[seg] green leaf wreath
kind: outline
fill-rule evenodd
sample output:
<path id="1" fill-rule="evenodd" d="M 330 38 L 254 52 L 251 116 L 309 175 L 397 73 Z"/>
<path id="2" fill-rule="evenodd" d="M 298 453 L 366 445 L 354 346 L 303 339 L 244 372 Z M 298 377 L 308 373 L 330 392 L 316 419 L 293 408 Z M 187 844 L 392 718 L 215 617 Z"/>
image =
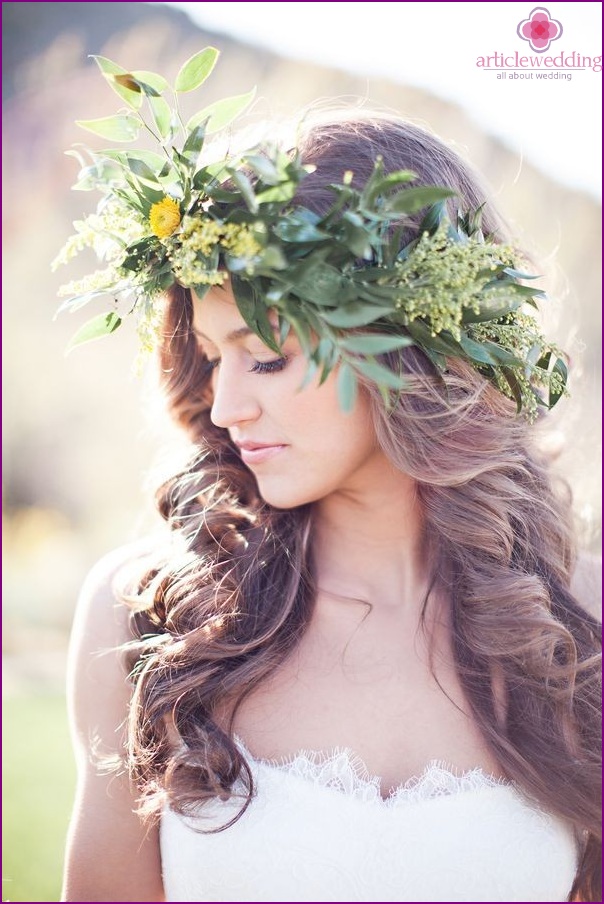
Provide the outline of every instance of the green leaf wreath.
<path id="1" fill-rule="evenodd" d="M 376 382 L 387 401 L 405 386 L 403 377 L 379 362 L 379 355 L 411 344 L 421 348 L 440 372 L 452 355 L 467 360 L 532 419 L 541 405 L 551 408 L 565 391 L 567 372 L 562 353 L 541 335 L 531 309 L 542 292 L 520 282 L 536 278 L 518 269 L 513 248 L 486 240 L 480 228 L 480 210 L 460 213 L 451 221 L 445 203 L 454 193 L 441 186 L 414 186 L 415 174 L 409 171 L 385 172 L 380 158 L 363 189 L 352 187 L 352 172 L 331 187 L 334 204 L 321 216 L 296 203 L 298 187 L 311 170 L 296 150 L 286 152 L 269 143 L 209 164 L 203 160 L 206 137 L 225 128 L 250 104 L 255 92 L 231 97 L 206 106 L 184 123 L 179 112 L 178 94 L 199 89 L 213 70 L 219 51 L 209 46 L 183 64 L 173 87 L 173 106 L 164 97 L 171 90 L 163 76 L 147 71 L 127 71 L 104 57 L 94 57 L 106 80 L 127 106 L 115 116 L 78 122 L 84 128 L 111 141 L 133 143 L 144 129 L 157 141 L 158 151 L 112 149 L 71 153 L 82 164 L 75 190 L 99 190 L 103 195 L 96 212 L 75 224 L 76 231 L 53 264 L 63 263 L 87 246 L 94 249 L 107 267 L 59 290 L 68 297 L 59 310 L 76 310 L 98 297 L 112 295 L 115 307 L 97 315 L 76 333 L 69 347 L 115 332 L 127 313 L 136 312 L 143 348 L 153 347 L 161 311 L 158 299 L 174 282 L 194 290 L 199 297 L 229 279 L 241 316 L 277 354 L 289 329 L 293 329 L 309 362 L 308 379 L 318 374 L 323 381 L 337 366 L 340 398 L 345 410 L 353 405 L 359 376 Z M 400 249 L 401 232 L 425 210 L 412 242 Z M 276 335 L 268 312 L 277 312 L 280 328 Z"/>

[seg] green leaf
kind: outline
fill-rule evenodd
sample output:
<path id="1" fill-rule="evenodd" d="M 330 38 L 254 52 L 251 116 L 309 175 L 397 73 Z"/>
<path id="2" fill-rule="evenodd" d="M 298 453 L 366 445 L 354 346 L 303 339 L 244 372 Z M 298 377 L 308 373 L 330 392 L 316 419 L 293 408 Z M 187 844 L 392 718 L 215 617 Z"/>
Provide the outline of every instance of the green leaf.
<path id="1" fill-rule="evenodd" d="M 366 334 L 362 335 L 353 335 L 340 342 L 341 346 L 348 351 L 368 355 L 373 355 L 380 354 L 399 349 L 413 344 L 413 340 L 409 336 L 401 335 L 385 335 Z"/>
<path id="2" fill-rule="evenodd" d="M 206 119 L 210 120 L 207 127 L 207 133 L 212 134 L 226 127 L 246 109 L 254 98 L 256 92 L 255 88 L 245 94 L 227 97 L 210 105 L 193 115 L 186 125 L 186 130 L 190 131 Z"/>
<path id="3" fill-rule="evenodd" d="M 140 85 L 134 77 L 129 73 L 125 73 L 123 74 L 119 74 L 112 76 L 113 81 L 117 84 L 131 92 L 138 94 L 142 93 Z"/>
<path id="4" fill-rule="evenodd" d="M 406 189 L 396 194 L 387 200 L 384 205 L 384 209 L 389 212 L 398 213 L 412 214 L 427 206 L 447 198 L 455 196 L 455 192 L 451 190 L 440 187 L 432 186 L 421 186 Z"/>
<path id="5" fill-rule="evenodd" d="M 132 70 L 131 74 L 141 85 L 141 87 L 150 86 L 157 94 L 161 94 L 168 89 L 168 82 L 164 77 L 154 72 L 143 70 Z"/>
<path id="6" fill-rule="evenodd" d="M 337 360 L 338 354 L 333 338 L 329 336 L 324 336 L 312 352 L 312 358 L 321 370 L 319 385 L 323 384 L 331 372 Z"/>
<path id="7" fill-rule="evenodd" d="M 352 302 L 350 304 L 329 310 L 322 311 L 321 316 L 328 324 L 342 329 L 364 326 L 374 322 L 392 313 L 392 306 L 387 307 L 369 304 L 364 304 L 360 302 Z"/>
<path id="8" fill-rule="evenodd" d="M 505 267 L 502 272 L 513 278 L 520 279 L 528 280 L 532 280 L 541 278 L 540 274 L 528 274 L 517 270 L 511 267 Z"/>
<path id="9" fill-rule="evenodd" d="M 288 264 L 286 259 L 277 245 L 269 245 L 260 252 L 259 258 L 258 268 L 264 271 L 269 270 L 283 270 L 287 268 Z"/>
<path id="10" fill-rule="evenodd" d="M 162 138 L 166 138 L 170 132 L 172 117 L 172 111 L 169 105 L 163 97 L 153 97 L 149 96 L 148 99 L 154 122 Z"/>
<path id="11" fill-rule="evenodd" d="M 477 342 L 462 334 L 460 340 L 460 344 L 468 356 L 473 360 L 477 362 L 494 366 L 498 364 L 497 360 L 482 343 Z"/>
<path id="12" fill-rule="evenodd" d="M 356 375 L 350 365 L 345 362 L 339 367 L 337 378 L 337 389 L 339 402 L 342 409 L 345 413 L 352 411 L 356 400 L 358 387 Z"/>
<path id="13" fill-rule="evenodd" d="M 526 301 L 530 303 L 533 299 L 538 298 L 545 299 L 546 297 L 544 290 L 522 285 L 515 283 L 507 284 L 509 290 L 515 294 L 522 297 Z M 491 282 L 493 287 L 501 287 L 503 281 L 495 280 Z"/>
<path id="14" fill-rule="evenodd" d="M 469 308 L 464 308 L 462 312 L 462 324 L 469 324 L 496 320 L 513 312 L 521 306 L 522 302 L 521 298 L 513 298 L 504 303 L 501 298 L 496 296 L 490 299 L 483 294 L 480 300 L 480 310 L 478 314 Z"/>
<path id="15" fill-rule="evenodd" d="M 131 206 L 138 210 L 144 217 L 148 217 L 150 207 L 144 201 L 136 189 L 132 187 L 130 182 L 127 178 L 127 187 L 123 188 L 114 188 L 113 193 L 122 200 L 129 206 Z"/>
<path id="16" fill-rule="evenodd" d="M 301 391 L 311 384 L 315 378 L 319 370 L 319 369 L 315 361 L 307 357 L 307 366 L 305 374 L 302 381 L 298 387 L 298 391 Z"/>
<path id="17" fill-rule="evenodd" d="M 205 123 L 201 123 L 190 132 L 182 149 L 182 154 L 190 161 L 192 165 L 196 164 L 203 147 L 206 129 Z"/>
<path id="18" fill-rule="evenodd" d="M 341 224 L 342 233 L 341 242 L 356 256 L 365 260 L 370 260 L 372 256 L 371 233 L 359 215 L 351 211 L 347 211 L 343 214 Z"/>
<path id="19" fill-rule="evenodd" d="M 422 235 L 425 231 L 432 235 L 436 232 L 441 223 L 447 216 L 447 207 L 444 199 L 430 206 L 422 220 L 418 228 L 418 234 Z"/>
<path id="20" fill-rule="evenodd" d="M 337 222 L 338 214 L 346 204 L 351 203 L 358 193 L 347 186 L 332 184 L 328 187 L 336 193 L 336 198 L 333 204 L 322 218 L 320 222 L 324 226 L 330 225 L 334 222 Z"/>
<path id="21" fill-rule="evenodd" d="M 244 162 L 266 185 L 276 186 L 282 181 L 282 175 L 272 161 L 265 156 L 259 154 L 245 155 Z"/>
<path id="22" fill-rule="evenodd" d="M 234 203 L 240 200 L 240 192 L 236 191 L 231 191 L 224 189 L 219 185 L 207 183 L 208 175 L 205 167 L 196 173 L 193 181 L 193 185 L 195 189 L 199 190 L 203 189 L 204 193 L 213 200 L 219 202 Z"/>
<path id="23" fill-rule="evenodd" d="M 520 413 L 523 403 L 522 391 L 514 371 L 507 367 L 501 367 L 501 371 L 511 391 L 513 397 L 516 403 L 517 413 Z"/>
<path id="24" fill-rule="evenodd" d="M 212 288 L 208 283 L 192 286 L 191 289 L 195 294 L 197 300 L 201 301 L 210 290 Z"/>
<path id="25" fill-rule="evenodd" d="M 430 349 L 441 355 L 463 357 L 463 350 L 459 343 L 451 336 L 444 333 L 440 333 L 433 336 L 431 330 L 425 323 L 420 320 L 416 320 L 406 326 L 409 333 L 419 346 L 425 349 Z"/>
<path id="26" fill-rule="evenodd" d="M 295 214 L 291 214 L 288 218 L 277 222 L 273 230 L 277 236 L 286 242 L 295 243 L 299 243 L 323 241 L 330 238 L 328 233 L 318 228 L 311 223 L 300 219 L 296 219 Z"/>
<path id="27" fill-rule="evenodd" d="M 475 237 L 479 239 L 484 239 L 481 226 L 482 224 L 482 217 L 485 204 L 484 202 L 479 207 L 474 210 L 470 210 L 464 215 L 458 212 L 458 233 L 460 236 Z"/>
<path id="28" fill-rule="evenodd" d="M 111 140 L 127 142 L 135 140 L 138 136 L 140 128 L 140 123 L 135 117 L 130 114 L 119 114 L 117 115 L 91 120 L 77 120 L 76 124 L 90 132 Z"/>
<path id="29" fill-rule="evenodd" d="M 394 186 L 412 181 L 417 178 L 417 174 L 410 170 L 398 170 L 383 176 L 376 174 L 378 178 L 371 178 L 361 195 L 361 207 L 371 207 L 379 196 Z"/>
<path id="30" fill-rule="evenodd" d="M 541 343 L 535 343 L 529 350 L 526 357 L 527 363 L 546 370 L 549 370 L 549 365 L 554 353 L 549 349 L 543 351 Z M 527 370 L 527 376 L 530 376 L 530 366 Z"/>
<path id="31" fill-rule="evenodd" d="M 97 189 L 100 182 L 106 183 L 119 178 L 122 174 L 119 166 L 111 160 L 103 159 L 98 159 L 90 165 L 83 167 L 78 174 L 78 180 L 76 184 L 72 186 L 72 189 L 81 191 Z"/>
<path id="32" fill-rule="evenodd" d="M 290 302 L 285 302 L 283 315 L 293 327 L 300 344 L 305 357 L 310 361 L 313 347 L 313 336 L 310 325 L 306 320 L 299 318 L 300 310 L 298 305 L 293 306 Z"/>
<path id="33" fill-rule="evenodd" d="M 549 399 L 549 407 L 552 408 L 557 402 L 563 394 L 566 386 L 568 375 L 568 370 L 566 364 L 561 358 L 557 358 L 556 362 L 553 369 L 553 372 L 559 374 L 562 380 L 562 386 L 560 390 L 555 391 L 550 386 Z"/>
<path id="34" fill-rule="evenodd" d="M 157 178 L 166 178 L 171 172 L 174 177 L 175 173 L 168 160 L 155 152 L 141 149 L 131 150 L 123 150 L 107 149 L 99 152 L 99 156 L 107 157 L 129 167 L 129 161 L 135 160 L 139 160 L 147 165 L 153 172 L 157 174 Z"/>
<path id="35" fill-rule="evenodd" d="M 75 183 L 71 186 L 71 190 L 76 191 L 91 191 L 97 189 L 97 182 L 89 175 L 91 174 L 86 174 Z"/>
<path id="36" fill-rule="evenodd" d="M 61 303 L 56 312 L 55 317 L 66 311 L 74 312 L 89 303 L 92 299 L 109 294 L 109 288 L 101 288 L 103 289 L 94 290 L 78 295 L 69 297 Z"/>
<path id="37" fill-rule="evenodd" d="M 287 277 L 292 282 L 292 292 L 300 298 L 313 303 L 322 307 L 337 308 L 356 300 L 357 292 L 353 282 L 337 268 L 325 263 L 316 252 L 315 255 L 304 259 L 291 270 Z"/>
<path id="38" fill-rule="evenodd" d="M 259 204 L 274 203 L 282 203 L 291 200 L 294 196 L 298 187 L 296 182 L 291 181 L 289 182 L 284 182 L 279 185 L 265 189 L 259 192 L 256 197 Z"/>
<path id="39" fill-rule="evenodd" d="M 482 344 L 486 351 L 490 353 L 492 357 L 496 359 L 497 363 L 504 366 L 513 367 L 523 367 L 525 362 L 506 349 L 494 342 L 492 342 L 487 340 Z"/>
<path id="40" fill-rule="evenodd" d="M 142 204 L 142 209 L 146 218 L 149 216 L 150 206 L 163 200 L 165 196 L 163 189 L 159 190 L 153 188 L 145 182 L 138 179 L 126 176 L 126 180 Z"/>
<path id="41" fill-rule="evenodd" d="M 152 184 L 153 186 L 162 187 L 155 173 L 149 168 L 145 162 L 135 157 L 127 157 L 127 164 L 132 173 L 141 179 Z"/>
<path id="42" fill-rule="evenodd" d="M 75 149 L 71 149 L 64 151 L 64 155 L 72 157 L 77 160 L 81 168 L 85 168 L 88 164 L 82 153 Z"/>
<path id="43" fill-rule="evenodd" d="M 96 316 L 81 327 L 72 338 L 67 346 L 65 354 L 67 354 L 79 345 L 98 339 L 111 334 L 121 325 L 122 321 L 121 317 L 114 312 L 108 312 Z"/>
<path id="44" fill-rule="evenodd" d="M 447 367 L 447 364 L 445 356 L 429 348 L 425 347 L 424 346 L 423 351 L 434 366 L 435 370 L 435 374 L 441 381 L 442 385 L 446 390 L 446 385 L 440 374 L 446 371 Z"/>
<path id="45" fill-rule="evenodd" d="M 236 170 L 230 171 L 232 180 L 239 189 L 248 208 L 254 215 L 258 209 L 258 205 L 253 188 L 248 178 L 243 172 Z"/>
<path id="46" fill-rule="evenodd" d="M 216 63 L 219 56 L 219 51 L 213 47 L 207 47 L 193 56 L 183 64 L 177 76 L 174 87 L 174 91 L 182 93 L 192 91 L 199 87 L 210 75 Z"/>
<path id="47" fill-rule="evenodd" d="M 354 363 L 355 368 L 375 382 L 378 386 L 396 389 L 401 389 L 404 385 L 404 380 L 402 376 L 397 374 L 375 361 L 368 359 L 357 359 Z"/>
<path id="48" fill-rule="evenodd" d="M 114 92 L 133 109 L 139 109 L 142 103 L 143 97 L 139 86 L 130 86 L 128 83 L 125 85 L 116 80 L 116 76 L 121 77 L 127 76 L 130 80 L 132 74 L 117 64 L 105 57 L 98 55 L 91 55 L 99 67 L 107 82 Z"/>
<path id="49" fill-rule="evenodd" d="M 99 67 L 103 75 L 125 74 L 127 70 L 107 58 L 100 55 L 96 55 L 92 54 L 91 56 L 95 61 Z"/>
<path id="50" fill-rule="evenodd" d="M 108 158 L 117 161 L 123 165 L 127 165 L 127 160 L 136 159 L 143 161 L 154 170 L 159 170 L 165 162 L 165 158 L 155 152 L 139 149 L 125 149 L 123 150 L 111 148 L 107 148 L 98 152 L 99 156 Z"/>
<path id="51" fill-rule="evenodd" d="M 269 348 L 279 354 L 283 354 L 275 339 L 273 328 L 268 318 L 267 309 L 262 299 L 258 299 L 252 285 L 244 279 L 233 276 L 231 282 L 235 299 L 238 309 L 246 323 L 265 343 Z"/>

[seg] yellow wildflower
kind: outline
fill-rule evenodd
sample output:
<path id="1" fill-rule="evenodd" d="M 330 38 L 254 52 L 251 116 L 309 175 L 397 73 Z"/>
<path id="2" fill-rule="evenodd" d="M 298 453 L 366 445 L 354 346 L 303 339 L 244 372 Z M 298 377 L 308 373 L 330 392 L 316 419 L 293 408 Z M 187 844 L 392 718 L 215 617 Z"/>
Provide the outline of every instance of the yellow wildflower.
<path id="1" fill-rule="evenodd" d="M 166 238 L 173 234 L 181 220 L 179 205 L 173 198 L 166 196 L 159 202 L 154 203 L 151 208 L 149 217 L 151 230 L 158 238 Z"/>
<path id="2" fill-rule="evenodd" d="M 223 225 L 207 217 L 192 217 L 188 216 L 183 219 L 181 231 L 178 236 L 183 252 L 191 253 L 198 252 L 205 256 L 209 256 L 220 240 L 223 233 Z"/>
<path id="3" fill-rule="evenodd" d="M 251 232 L 249 227 L 244 224 L 226 224 L 224 228 L 224 236 L 221 243 L 234 257 L 251 258 L 259 254 L 263 249 Z"/>

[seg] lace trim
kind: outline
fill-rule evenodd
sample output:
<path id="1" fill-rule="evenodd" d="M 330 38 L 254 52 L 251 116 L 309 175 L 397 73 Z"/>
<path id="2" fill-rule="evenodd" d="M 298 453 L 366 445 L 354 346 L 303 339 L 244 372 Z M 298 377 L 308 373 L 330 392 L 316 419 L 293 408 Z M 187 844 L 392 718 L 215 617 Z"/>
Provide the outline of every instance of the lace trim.
<path id="1" fill-rule="evenodd" d="M 487 773 L 479 766 L 464 772 L 436 759 L 430 761 L 420 775 L 413 777 L 391 790 L 386 798 L 382 794 L 380 778 L 371 774 L 363 760 L 349 748 L 337 748 L 329 752 L 302 750 L 290 756 L 277 759 L 256 758 L 249 751 L 241 739 L 236 737 L 236 741 L 249 761 L 334 790 L 356 799 L 364 801 L 375 801 L 390 805 L 401 802 L 412 803 L 467 792 L 474 792 L 485 788 L 510 787 L 512 783 L 506 779 Z"/>

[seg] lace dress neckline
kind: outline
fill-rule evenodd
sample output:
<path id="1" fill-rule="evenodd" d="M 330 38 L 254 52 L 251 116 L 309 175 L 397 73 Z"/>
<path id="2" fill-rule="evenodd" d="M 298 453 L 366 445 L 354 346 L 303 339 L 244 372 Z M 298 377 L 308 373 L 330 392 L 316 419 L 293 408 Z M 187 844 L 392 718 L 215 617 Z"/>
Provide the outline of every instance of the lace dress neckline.
<path id="1" fill-rule="evenodd" d="M 513 783 L 505 778 L 489 773 L 479 766 L 464 771 L 438 759 L 430 760 L 419 775 L 414 776 L 394 787 L 387 793 L 383 794 L 381 777 L 371 774 L 362 758 L 348 747 L 337 747 L 327 751 L 301 749 L 293 754 L 275 759 L 254 756 L 240 737 L 235 735 L 235 741 L 248 762 L 323 787 L 331 789 L 358 800 L 377 802 L 387 807 L 492 788 L 514 788 Z"/>
<path id="2" fill-rule="evenodd" d="M 241 794 L 209 800 L 196 812 L 186 816 L 165 807 L 160 826 L 160 845 L 166 902 L 435 902 L 546 902 L 567 901 L 577 867 L 577 849 L 572 826 L 538 807 L 513 784 L 477 768 L 461 771 L 433 759 L 419 775 L 397 787 L 384 799 L 380 794 L 380 781 L 350 749 L 340 748 L 330 751 L 300 751 L 277 760 L 254 758 L 241 741 L 235 739 L 252 772 L 256 793 L 243 814 Z"/>

